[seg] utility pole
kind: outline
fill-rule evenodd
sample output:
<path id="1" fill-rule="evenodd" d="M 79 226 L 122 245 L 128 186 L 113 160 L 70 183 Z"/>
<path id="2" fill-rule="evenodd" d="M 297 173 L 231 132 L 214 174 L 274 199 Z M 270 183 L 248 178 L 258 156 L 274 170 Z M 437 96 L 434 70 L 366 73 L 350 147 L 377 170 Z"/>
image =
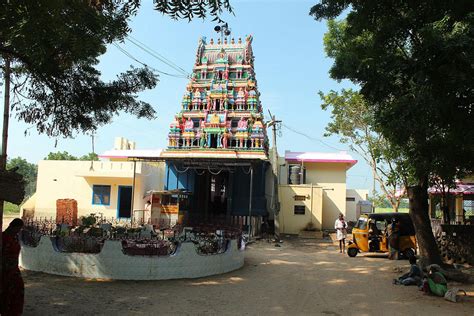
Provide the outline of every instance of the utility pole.
<path id="1" fill-rule="evenodd" d="M 271 205 L 274 213 L 274 228 L 275 238 L 278 242 L 280 239 L 280 228 L 279 215 L 280 207 L 278 195 L 279 171 L 278 159 L 277 142 L 277 136 L 276 138 L 277 129 L 282 120 L 276 120 L 275 115 L 272 115 L 269 110 L 269 114 L 271 119 L 267 124 L 268 127 L 272 127 L 273 141 L 272 169 L 273 173 L 273 188 L 272 201 Z"/>
<path id="2" fill-rule="evenodd" d="M 10 61 L 9 57 L 4 56 L 4 82 L 5 86 L 4 103 L 3 131 L 2 134 L 2 151 L 0 159 L 0 172 L 6 171 L 7 153 L 8 127 L 9 120 L 10 100 L 10 73 L 11 75 Z M 4 200 L 0 200 L 0 226 L 3 232 L 3 220 L 4 204 Z M 3 270 L 2 268 L 3 264 L 2 259 L 0 259 L 0 284 L 4 285 L 3 284 Z M 2 253 L 3 247 L 2 234 L 0 234 L 0 253 Z M 0 287 L 0 294 L 2 290 Z"/>

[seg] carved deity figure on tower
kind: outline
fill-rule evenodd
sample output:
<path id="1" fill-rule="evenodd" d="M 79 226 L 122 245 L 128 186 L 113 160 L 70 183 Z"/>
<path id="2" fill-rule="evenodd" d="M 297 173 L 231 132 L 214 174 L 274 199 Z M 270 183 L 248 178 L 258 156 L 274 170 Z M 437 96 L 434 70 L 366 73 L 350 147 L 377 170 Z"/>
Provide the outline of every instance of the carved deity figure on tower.
<path id="1" fill-rule="evenodd" d="M 220 121 L 219 115 L 215 114 L 213 114 L 210 120 L 210 123 L 211 127 L 219 127 Z"/>
<path id="2" fill-rule="evenodd" d="M 244 118 L 242 117 L 239 121 L 237 126 L 239 130 L 247 130 L 248 125 L 248 121 Z"/>
<path id="3" fill-rule="evenodd" d="M 222 136 L 222 148 L 226 149 L 228 148 L 229 134 L 227 130 L 228 129 L 224 129 L 224 132 Z"/>
<path id="4" fill-rule="evenodd" d="M 207 90 L 207 96 L 206 94 L 207 104 L 207 111 L 210 111 L 212 106 L 212 102 L 213 103 L 210 96 L 211 95 L 211 91 L 209 90 Z"/>
<path id="5" fill-rule="evenodd" d="M 199 89 L 197 87 L 193 95 L 193 99 L 192 102 L 193 106 L 193 110 L 198 110 L 200 106 L 201 102 L 201 93 Z"/>
<path id="6" fill-rule="evenodd" d="M 238 92 L 236 101 L 235 102 L 237 106 L 237 110 L 242 110 L 244 109 L 245 101 L 245 91 L 244 93 L 243 88 L 240 88 Z"/>
<path id="7" fill-rule="evenodd" d="M 185 124 L 185 131 L 193 131 L 194 123 L 191 118 L 188 118 Z"/>

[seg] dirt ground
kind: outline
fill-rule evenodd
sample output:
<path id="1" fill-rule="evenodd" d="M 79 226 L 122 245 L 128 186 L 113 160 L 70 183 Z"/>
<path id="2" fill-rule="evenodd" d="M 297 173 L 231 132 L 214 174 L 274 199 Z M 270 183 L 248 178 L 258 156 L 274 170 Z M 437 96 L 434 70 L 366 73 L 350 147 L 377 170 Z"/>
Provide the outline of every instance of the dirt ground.
<path id="1" fill-rule="evenodd" d="M 460 303 L 450 303 L 441 298 L 426 296 L 415 287 L 406 287 L 392 284 L 392 279 L 401 274 L 399 268 L 408 269 L 408 261 L 390 261 L 383 257 L 359 256 L 352 258 L 338 252 L 335 245 L 330 242 L 306 239 L 285 239 L 280 248 L 264 241 L 258 241 L 247 248 L 244 268 L 222 275 L 196 279 L 161 281 L 128 281 L 88 280 L 50 275 L 23 270 L 26 290 L 25 315 L 153 315 L 160 314 L 183 315 L 257 315 L 270 314 L 316 315 L 474 315 L 474 286 L 457 285 L 468 290 L 469 298 Z"/>

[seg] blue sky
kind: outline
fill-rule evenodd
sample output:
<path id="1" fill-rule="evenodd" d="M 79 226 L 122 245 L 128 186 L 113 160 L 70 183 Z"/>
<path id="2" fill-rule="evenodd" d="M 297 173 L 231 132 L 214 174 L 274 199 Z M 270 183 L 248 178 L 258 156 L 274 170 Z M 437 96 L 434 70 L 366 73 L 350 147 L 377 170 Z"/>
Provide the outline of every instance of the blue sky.
<path id="1" fill-rule="evenodd" d="M 280 156 L 286 150 L 332 152 L 339 150 L 349 150 L 347 145 L 339 143 L 336 137 L 327 138 L 323 136 L 325 127 L 330 120 L 330 113 L 321 110 L 318 91 L 338 90 L 344 87 L 350 87 L 350 83 L 339 83 L 329 78 L 328 71 L 333 61 L 324 56 L 323 36 L 326 31 L 326 23 L 316 21 L 307 14 L 315 1 L 298 0 L 294 1 L 253 1 L 233 0 L 235 16 L 224 16 L 232 30 L 232 35 L 236 39 L 252 33 L 256 75 L 265 113 L 269 110 L 288 127 L 311 136 L 313 141 L 282 126 L 282 135 L 277 139 Z M 99 153 L 112 148 L 115 136 L 121 136 L 136 141 L 138 148 L 165 148 L 168 129 L 173 116 L 179 109 L 181 100 L 188 80 L 161 75 L 159 84 L 155 89 L 140 94 L 141 99 L 152 104 L 157 112 L 157 119 L 152 121 L 142 120 L 123 114 L 115 118 L 112 124 L 99 128 L 95 141 L 95 151 Z M 216 39 L 217 35 L 213 30 L 215 23 L 209 20 L 183 21 L 175 21 L 152 10 L 151 1 L 144 1 L 141 10 L 131 23 L 132 36 L 158 52 L 189 72 L 193 67 L 198 39 L 202 36 Z M 12 119 L 10 123 L 8 153 L 10 158 L 20 156 L 31 162 L 41 161 L 50 151 L 65 151 L 78 156 L 91 152 L 91 138 L 84 135 L 78 135 L 73 139 L 58 139 L 55 147 L 56 140 L 36 133 L 34 128 Z M 105 80 L 112 79 L 131 65 L 140 66 L 112 45 L 101 59 L 99 67 Z M 348 171 L 347 187 L 371 189 L 372 184 L 370 170 L 358 155 L 351 153 L 360 162 Z M 176 73 L 175 71 L 130 43 L 119 44 L 139 60 L 157 69 L 167 72 Z"/>

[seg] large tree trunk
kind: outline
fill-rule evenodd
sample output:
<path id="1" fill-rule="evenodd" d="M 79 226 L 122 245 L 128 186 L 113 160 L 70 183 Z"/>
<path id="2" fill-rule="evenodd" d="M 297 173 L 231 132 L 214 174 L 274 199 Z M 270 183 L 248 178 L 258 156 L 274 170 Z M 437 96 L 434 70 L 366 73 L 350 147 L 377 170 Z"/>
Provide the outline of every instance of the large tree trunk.
<path id="1" fill-rule="evenodd" d="M 434 264 L 442 265 L 442 260 L 432 231 L 428 208 L 428 204 L 427 181 L 422 180 L 419 185 L 408 187 L 407 191 L 409 199 L 409 212 L 415 227 L 417 241 L 419 246 L 420 254 L 423 260 L 423 265 Z"/>

